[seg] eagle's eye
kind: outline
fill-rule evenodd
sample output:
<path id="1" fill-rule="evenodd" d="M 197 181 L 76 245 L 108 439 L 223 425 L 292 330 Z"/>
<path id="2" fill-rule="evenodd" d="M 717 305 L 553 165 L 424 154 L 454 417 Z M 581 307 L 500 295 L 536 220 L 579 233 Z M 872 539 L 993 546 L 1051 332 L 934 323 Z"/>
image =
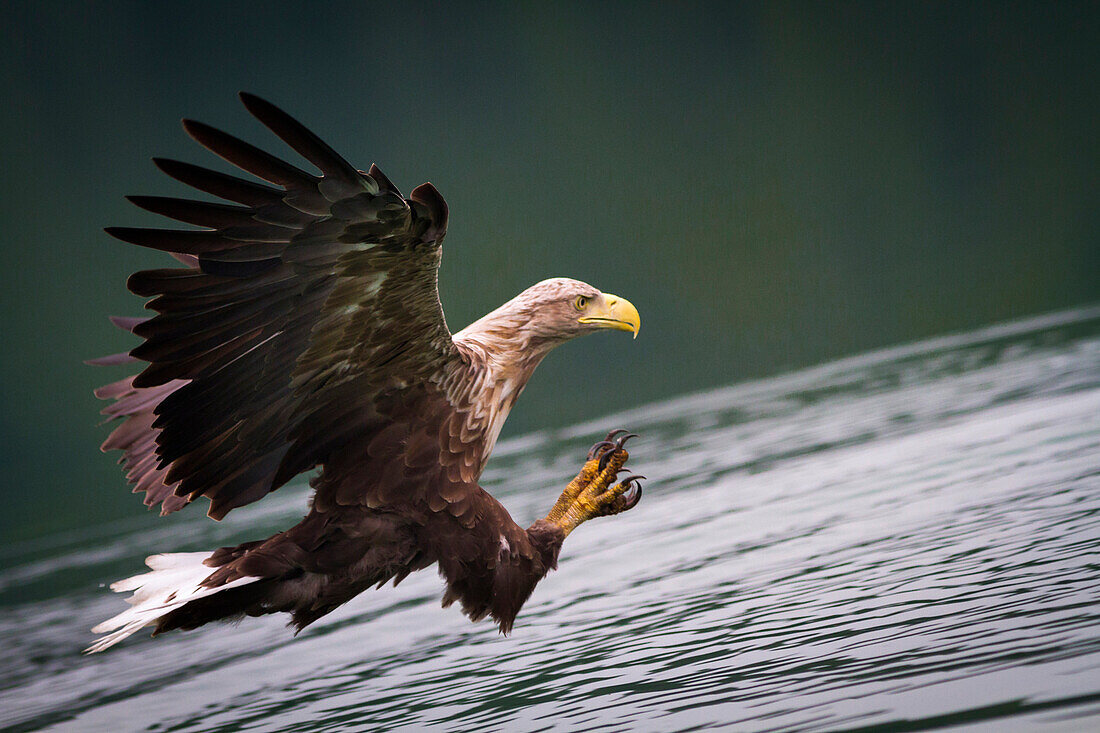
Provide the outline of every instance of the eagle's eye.
<path id="1" fill-rule="evenodd" d="M 589 298 L 585 296 L 579 296 L 575 299 L 574 304 L 575 308 L 579 311 L 583 311 L 586 307 L 589 301 Z"/>

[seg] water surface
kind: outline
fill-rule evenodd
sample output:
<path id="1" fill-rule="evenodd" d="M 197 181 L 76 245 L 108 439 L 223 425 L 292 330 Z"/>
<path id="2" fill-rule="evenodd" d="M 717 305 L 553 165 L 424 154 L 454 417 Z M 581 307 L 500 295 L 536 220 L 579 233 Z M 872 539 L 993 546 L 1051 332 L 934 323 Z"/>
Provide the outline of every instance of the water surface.
<path id="1" fill-rule="evenodd" d="M 568 538 L 559 570 L 540 585 L 508 638 L 439 606 L 441 582 L 430 570 L 408 578 L 399 588 L 366 593 L 293 638 L 277 616 L 153 639 L 140 634 L 105 654 L 81 657 L 91 625 L 119 611 L 121 600 L 100 585 L 137 572 L 150 552 L 198 550 L 268 535 L 295 522 L 304 509 L 306 490 L 287 488 L 215 525 L 193 509 L 159 523 L 122 523 L 0 548 L 0 726 L 18 730 L 571 730 L 918 730 L 962 726 L 973 731 L 1100 729 L 1100 307 L 1067 312 L 843 360 L 816 368 L 648 406 L 557 432 L 531 435 L 501 444 L 483 481 L 523 523 L 545 513 L 594 440 L 611 427 L 628 427 L 644 436 L 633 444 L 632 468 L 650 476 L 644 501 L 628 514 L 587 524 Z"/>

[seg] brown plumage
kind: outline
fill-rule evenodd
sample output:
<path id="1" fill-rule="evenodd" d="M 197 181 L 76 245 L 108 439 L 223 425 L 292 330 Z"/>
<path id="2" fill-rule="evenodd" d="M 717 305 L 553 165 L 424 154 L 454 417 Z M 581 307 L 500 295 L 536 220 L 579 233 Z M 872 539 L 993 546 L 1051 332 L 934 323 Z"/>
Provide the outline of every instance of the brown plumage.
<path id="1" fill-rule="evenodd" d="M 541 282 L 452 337 L 446 325 L 435 284 L 449 210 L 432 184 L 422 184 L 406 199 L 376 166 L 360 173 L 299 123 L 263 99 L 242 93 L 247 110 L 322 173 L 316 176 L 207 125 L 185 120 L 184 128 L 199 144 L 273 186 L 170 160 L 154 161 L 171 177 L 232 204 L 145 196 L 130 198 L 137 206 L 202 229 L 178 230 L 111 228 L 106 231 L 124 241 L 173 253 L 185 266 L 134 273 L 127 284 L 157 314 L 147 319 L 113 319 L 145 341 L 128 353 L 96 360 L 97 364 L 148 362 L 140 373 L 101 388 L 96 395 L 115 401 L 103 413 L 121 421 L 102 448 L 122 450 L 128 481 L 165 515 L 205 496 L 213 519 L 265 496 L 302 472 L 321 466 L 309 514 L 297 526 L 270 538 L 198 556 L 168 554 L 148 559 L 154 572 L 118 583 L 115 590 L 136 590 L 131 609 L 95 629 L 110 632 L 89 650 L 102 650 L 147 624 L 159 631 L 198 626 L 215 619 L 287 611 L 300 629 L 364 590 L 437 563 L 447 585 L 443 604 L 458 602 L 473 620 L 490 614 L 506 633 L 535 584 L 555 565 L 562 540 L 581 520 L 621 512 L 636 503 L 640 489 L 613 479 L 627 457 L 621 443 L 601 442 L 589 457 L 586 480 L 569 485 L 581 509 L 548 517 L 523 530 L 477 482 L 505 419 L 536 366 L 552 348 L 576 336 L 606 328 L 638 331 L 638 315 L 630 302 L 562 277 Z"/>

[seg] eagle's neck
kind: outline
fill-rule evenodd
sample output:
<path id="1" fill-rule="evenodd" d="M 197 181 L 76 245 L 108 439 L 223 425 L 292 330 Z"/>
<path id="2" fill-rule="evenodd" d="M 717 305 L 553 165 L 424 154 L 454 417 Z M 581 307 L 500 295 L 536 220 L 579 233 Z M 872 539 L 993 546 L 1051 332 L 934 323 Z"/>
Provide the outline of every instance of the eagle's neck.
<path id="1" fill-rule="evenodd" d="M 532 336 L 521 316 L 495 311 L 453 335 L 454 343 L 465 356 L 467 364 L 467 377 L 464 381 L 465 401 L 469 406 L 467 417 L 469 427 L 483 431 L 484 439 L 483 462 L 487 459 L 495 444 L 506 418 L 537 366 L 556 344 Z"/>

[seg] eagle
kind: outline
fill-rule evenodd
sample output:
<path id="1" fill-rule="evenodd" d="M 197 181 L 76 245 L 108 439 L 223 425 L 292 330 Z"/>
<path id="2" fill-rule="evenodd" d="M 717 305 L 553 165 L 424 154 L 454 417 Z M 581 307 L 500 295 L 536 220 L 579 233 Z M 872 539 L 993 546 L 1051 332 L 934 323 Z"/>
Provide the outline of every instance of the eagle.
<path id="1" fill-rule="evenodd" d="M 159 632 L 194 629 L 211 621 L 286 612 L 297 632 L 362 592 L 436 564 L 445 584 L 443 607 L 457 602 L 471 621 L 491 617 L 506 635 L 537 583 L 555 566 L 565 537 L 582 522 L 631 510 L 641 498 L 640 476 L 623 474 L 630 434 L 617 429 L 595 444 L 548 514 L 524 530 L 478 482 L 506 418 L 539 362 L 555 347 L 578 336 L 608 329 L 639 333 L 640 315 L 629 301 L 572 278 L 542 280 L 456 334 L 449 333 L 436 284 L 449 208 L 432 183 L 421 184 L 406 198 L 376 165 L 359 171 L 298 121 L 260 96 L 239 94 L 246 110 L 318 171 L 312 173 L 207 124 L 184 119 L 184 131 L 209 150 L 257 179 L 246 179 L 176 160 L 153 158 L 157 167 L 172 178 L 225 202 L 152 196 L 127 197 L 140 207 L 197 229 L 107 228 L 118 240 L 171 253 L 184 266 L 135 272 L 128 280 L 129 291 L 148 299 L 149 318 L 112 318 L 114 323 L 144 340 L 131 351 L 90 361 L 97 365 L 145 362 L 140 372 L 96 390 L 108 419 L 120 421 L 101 448 L 119 451 L 132 489 L 165 516 L 204 496 L 215 521 L 277 489 L 304 472 L 314 472 L 309 510 L 299 524 L 268 538 L 207 552 L 152 555 L 146 562 L 151 571 L 112 584 L 116 592 L 134 591 L 128 609 L 92 629 L 101 636 L 85 651 L 102 652 L 147 625 Z"/>

